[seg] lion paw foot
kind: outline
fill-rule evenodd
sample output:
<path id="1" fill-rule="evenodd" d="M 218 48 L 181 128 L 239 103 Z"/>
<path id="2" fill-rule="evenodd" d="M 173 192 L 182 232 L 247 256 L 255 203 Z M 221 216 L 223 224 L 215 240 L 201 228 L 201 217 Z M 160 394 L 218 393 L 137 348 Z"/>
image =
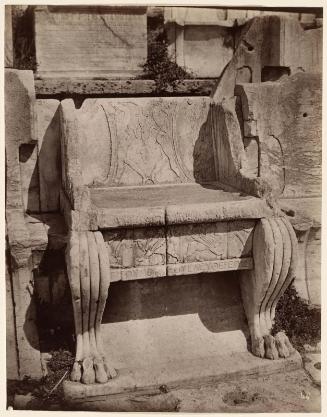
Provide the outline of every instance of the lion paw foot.
<path id="1" fill-rule="evenodd" d="M 76 382 L 81 382 L 85 384 L 106 383 L 109 379 L 113 379 L 117 376 L 117 372 L 113 366 L 109 365 L 107 361 L 98 357 L 92 358 L 88 357 L 81 361 L 75 361 L 70 375 L 70 380 Z"/>
<path id="2" fill-rule="evenodd" d="M 270 335 L 266 335 L 263 337 L 258 337 L 253 339 L 252 344 L 252 353 L 256 356 L 269 359 L 274 360 L 281 358 L 286 358 L 290 356 L 295 350 L 288 338 L 284 332 L 279 332 L 274 336 Z"/>

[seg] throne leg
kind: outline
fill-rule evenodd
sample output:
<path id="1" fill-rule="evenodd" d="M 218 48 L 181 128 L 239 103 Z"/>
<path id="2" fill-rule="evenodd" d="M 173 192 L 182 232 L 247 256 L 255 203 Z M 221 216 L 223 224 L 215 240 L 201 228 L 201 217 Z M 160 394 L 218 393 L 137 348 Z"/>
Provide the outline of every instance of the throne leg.
<path id="1" fill-rule="evenodd" d="M 110 280 L 110 268 L 108 256 L 102 236 L 100 232 L 76 232 L 72 231 L 70 235 L 66 252 L 66 257 L 68 277 L 71 289 L 75 324 L 76 344 L 76 351 L 75 360 L 71 374 L 71 380 L 91 384 L 96 382 L 103 383 L 117 375 L 116 371 L 108 362 L 104 356 L 101 339 L 101 325 L 102 317 L 106 302 Z"/>
<path id="2" fill-rule="evenodd" d="M 243 271 L 241 277 L 241 290 L 244 307 L 249 326 L 253 354 L 259 357 L 265 357 L 269 359 L 287 358 L 294 350 L 285 333 L 281 332 L 272 337 L 271 333 L 277 302 L 295 277 L 297 261 L 297 242 L 295 234 L 291 225 L 286 218 L 260 219 L 255 229 L 253 239 L 253 249 L 254 269 L 250 271 Z"/>

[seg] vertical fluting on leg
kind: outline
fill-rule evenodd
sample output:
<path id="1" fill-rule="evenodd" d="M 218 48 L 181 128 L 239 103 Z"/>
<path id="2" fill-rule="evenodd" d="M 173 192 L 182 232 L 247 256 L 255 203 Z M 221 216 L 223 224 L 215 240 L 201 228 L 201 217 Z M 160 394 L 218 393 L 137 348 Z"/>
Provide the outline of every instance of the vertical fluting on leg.
<path id="1" fill-rule="evenodd" d="M 261 306 L 261 314 L 263 314 L 266 322 L 267 333 L 268 335 L 273 325 L 271 319 L 270 310 L 268 307 L 270 298 L 280 277 L 283 261 L 283 240 L 282 235 L 280 229 L 277 224 L 275 219 L 268 219 L 269 224 L 271 228 L 273 234 L 274 246 L 274 257 L 273 270 L 270 282 L 265 296 Z"/>
<path id="2" fill-rule="evenodd" d="M 116 369 L 105 359 L 101 336 L 101 322 L 107 298 L 110 281 L 110 267 L 108 254 L 101 232 L 78 232 L 74 231 L 70 233 L 66 251 L 67 270 L 72 296 L 76 338 L 76 357 L 71 376 L 71 380 L 91 384 L 95 382 L 104 383 L 117 375 Z"/>
<path id="3" fill-rule="evenodd" d="M 267 335 L 266 321 L 264 315 L 260 314 L 260 309 L 268 288 L 273 271 L 274 255 L 274 242 L 271 228 L 267 219 L 261 219 L 255 227 L 253 238 L 253 250 L 254 270 L 243 272 L 241 275 L 241 290 L 244 308 L 248 321 L 251 338 L 252 350 L 253 354 L 260 357 L 264 357 L 265 352 L 264 347 L 264 341 L 263 337 Z"/>
<path id="4" fill-rule="evenodd" d="M 96 319 L 99 298 L 100 276 L 99 255 L 95 237 L 93 232 L 87 232 L 87 237 L 89 253 L 89 262 L 91 282 L 90 295 L 90 308 L 89 327 L 90 347 L 91 355 L 93 358 L 93 362 L 95 373 L 95 382 L 104 383 L 108 380 L 107 374 L 104 368 L 103 358 L 98 351 L 95 333 Z"/>
<path id="5" fill-rule="evenodd" d="M 72 381 L 80 381 L 82 373 L 81 368 L 81 362 L 83 359 L 83 347 L 82 324 L 81 292 L 80 283 L 80 272 L 79 249 L 79 233 L 72 231 L 69 236 L 66 251 L 66 257 L 67 273 L 71 291 L 73 310 L 75 326 L 76 348 L 75 360 L 70 377 Z"/>
<path id="6" fill-rule="evenodd" d="M 297 242 L 295 234 L 291 225 L 286 218 L 271 218 L 269 219 L 261 219 L 256 226 L 253 239 L 253 248 L 254 270 L 243 273 L 241 279 L 241 291 L 245 312 L 248 320 L 252 344 L 252 351 L 254 355 L 271 359 L 276 359 L 280 357 L 286 357 L 294 350 L 284 332 L 280 332 L 274 338 L 271 334 L 275 312 L 276 304 L 295 276 L 297 260 Z"/>
<path id="7" fill-rule="evenodd" d="M 101 330 L 101 326 L 102 318 L 105 306 L 109 288 L 110 282 L 110 267 L 108 254 L 103 238 L 102 234 L 99 232 L 94 232 L 94 235 L 97 246 L 99 257 L 100 278 L 98 307 L 97 310 L 95 324 L 95 334 L 97 345 L 98 351 L 101 356 L 103 360 L 106 371 L 109 378 L 114 378 L 117 374 L 116 370 L 104 356 L 104 351 L 102 341 Z"/>
<path id="8" fill-rule="evenodd" d="M 93 361 L 91 357 L 90 344 L 89 326 L 90 310 L 90 295 L 91 283 L 89 259 L 89 254 L 87 236 L 86 232 L 80 232 L 80 278 L 81 282 L 82 304 L 82 312 L 83 340 L 84 354 L 83 365 L 82 382 L 86 384 L 90 384 L 95 382 L 95 373 L 93 367 Z"/>
<path id="9" fill-rule="evenodd" d="M 273 321 L 275 314 L 275 310 L 272 305 L 276 305 L 278 299 L 278 295 L 281 291 L 283 284 L 285 281 L 289 270 L 291 259 L 292 253 L 291 242 L 290 237 L 288 231 L 283 222 L 281 218 L 277 218 L 275 221 L 278 226 L 282 239 L 283 250 L 282 263 L 281 269 L 278 278 L 277 282 L 275 284 L 272 294 L 270 294 L 269 300 L 267 306 L 267 313 L 269 311 L 271 323 Z"/>
<path id="10" fill-rule="evenodd" d="M 280 276 L 283 258 L 283 245 L 281 233 L 276 223 L 274 218 L 268 219 L 268 224 L 271 230 L 272 236 L 271 245 L 274 253 L 273 260 L 273 266 L 268 287 L 265 295 L 262 301 L 260 308 L 260 317 L 264 323 L 264 331 L 265 357 L 269 359 L 278 359 L 278 352 L 276 347 L 275 340 L 271 335 L 272 323 L 270 312 L 267 307 L 270 297 L 274 290 L 276 284 Z"/>

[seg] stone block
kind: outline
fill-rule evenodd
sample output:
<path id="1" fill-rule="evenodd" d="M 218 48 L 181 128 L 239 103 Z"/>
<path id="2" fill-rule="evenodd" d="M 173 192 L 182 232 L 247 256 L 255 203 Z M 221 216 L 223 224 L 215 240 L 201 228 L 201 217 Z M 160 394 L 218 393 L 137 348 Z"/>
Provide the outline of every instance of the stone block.
<path id="1" fill-rule="evenodd" d="M 225 99 L 234 97 L 234 92 L 235 84 L 242 82 L 261 83 L 263 76 L 265 67 L 273 67 L 277 68 L 282 67 L 284 72 L 289 70 L 291 74 L 303 71 L 317 73 L 321 73 L 322 69 L 322 29 L 304 30 L 297 19 L 292 19 L 286 18 L 283 14 L 279 15 L 270 14 L 268 15 L 256 17 L 249 21 L 241 32 L 233 56 L 222 75 L 213 94 L 213 98 L 215 102 L 221 102 Z"/>
<path id="2" fill-rule="evenodd" d="M 18 209 L 22 207 L 22 197 L 26 206 L 28 198 L 29 179 L 21 177 L 26 174 L 20 170 L 19 151 L 20 146 L 27 145 L 28 149 L 33 151 L 33 144 L 35 144 L 34 121 L 34 105 L 35 101 L 34 82 L 32 71 L 24 71 L 5 69 L 5 122 L 7 183 L 6 186 L 7 198 L 6 205 L 7 209 Z M 29 172 L 30 179 L 34 171 L 33 167 L 35 163 L 35 153 L 32 158 L 28 163 L 27 171 Z M 38 206 L 34 199 L 33 207 Z M 22 180 L 26 181 L 22 186 Z"/>
<path id="3" fill-rule="evenodd" d="M 147 56 L 147 44 L 146 7 L 74 6 L 40 6 L 35 8 L 35 44 L 38 75 L 42 77 L 55 77 L 65 76 L 83 77 L 106 76 L 122 78 L 134 76 L 142 72 L 141 66 L 145 63 Z"/>
<path id="4" fill-rule="evenodd" d="M 228 9 L 227 12 L 227 18 L 228 20 L 245 19 L 247 16 L 247 12 L 246 10 L 234 9 Z"/>
<path id="5" fill-rule="evenodd" d="M 260 176 L 265 178 L 272 184 L 274 189 L 285 197 L 300 196 L 321 196 L 321 119 L 322 115 L 321 78 L 319 74 L 299 73 L 290 77 L 284 78 L 279 82 L 271 82 L 252 84 L 244 84 L 236 90 L 236 94 L 242 96 L 243 118 L 256 121 L 260 150 L 259 166 Z"/>
<path id="6" fill-rule="evenodd" d="M 295 20 L 299 20 L 300 14 L 295 12 L 276 11 L 274 10 L 266 10 L 262 11 L 262 13 L 263 16 L 270 16 L 274 15 L 275 16 L 279 16 L 283 18 L 291 19 Z"/>
<path id="7" fill-rule="evenodd" d="M 311 13 L 301 13 L 300 16 L 300 20 L 301 22 L 310 23 L 308 22 L 313 23 L 315 21 L 316 15 Z"/>
<path id="8" fill-rule="evenodd" d="M 13 44 L 12 22 L 12 6 L 6 4 L 5 9 L 5 44 L 4 57 L 5 61 L 4 63 L 5 68 L 12 68 L 13 66 L 14 55 Z"/>
<path id="9" fill-rule="evenodd" d="M 321 305 L 321 208 L 321 197 L 302 198 L 298 198 L 292 199 L 286 198 L 279 201 L 280 205 L 288 210 L 292 210 L 295 215 L 291 217 L 292 223 L 297 235 L 299 251 L 299 272 L 294 282 L 294 285 L 301 297 L 306 300 L 311 304 L 317 305 Z"/>
<path id="10" fill-rule="evenodd" d="M 47 79 L 35 80 L 35 85 L 36 95 L 49 99 L 54 96 L 59 95 L 63 98 L 75 97 L 79 97 L 84 100 L 86 95 L 94 96 L 99 95 L 110 97 L 127 97 L 152 96 L 157 94 L 157 87 L 154 80 L 132 79 L 105 79 L 103 80 L 55 78 L 53 79 Z M 171 96 L 190 96 L 209 96 L 216 82 L 214 79 L 184 79 L 175 83 L 174 88 L 169 84 L 164 91 Z"/>
<path id="11" fill-rule="evenodd" d="M 58 211 L 59 207 L 59 192 L 61 184 L 61 173 L 60 134 L 60 125 L 58 108 L 60 101 L 50 99 L 44 100 L 38 99 L 36 102 L 36 134 L 38 142 L 38 155 L 40 198 L 40 212 L 47 212 Z"/>
<path id="12" fill-rule="evenodd" d="M 250 19 L 254 17 L 262 15 L 263 12 L 259 10 L 247 10 L 247 18 Z"/>
<path id="13" fill-rule="evenodd" d="M 292 72 L 305 71 L 305 72 L 320 73 L 322 72 L 322 29 L 303 30 L 303 29 L 298 21 L 286 19 L 281 19 L 280 38 L 280 54 L 279 65 L 287 67 L 290 67 Z"/>
<path id="14" fill-rule="evenodd" d="M 199 8 L 195 7 L 164 7 L 164 18 L 166 23 L 171 22 L 176 22 L 179 26 L 188 25 L 199 25 L 214 24 L 216 25 L 226 20 L 227 14 L 225 9 L 213 8 L 207 8 L 203 7 Z"/>
<path id="15" fill-rule="evenodd" d="M 19 360 L 19 376 L 22 380 L 26 376 L 39 379 L 42 375 L 40 351 L 39 338 L 37 327 L 36 305 L 35 300 L 33 284 L 33 274 L 29 267 L 22 267 L 14 270 L 12 274 L 13 290 L 13 294 L 15 309 L 15 320 L 17 339 L 17 348 Z"/>
<path id="16" fill-rule="evenodd" d="M 203 78 L 215 78 L 219 77 L 225 67 L 233 56 L 234 41 L 232 32 L 230 27 L 234 25 L 234 20 L 226 20 L 226 11 L 221 9 L 216 9 L 184 7 L 167 7 L 165 11 L 165 19 L 168 37 L 168 50 L 171 57 L 179 66 L 183 67 L 193 75 Z"/>
<path id="17" fill-rule="evenodd" d="M 183 47 L 179 48 L 180 44 L 176 40 L 176 62 L 183 67 L 193 75 L 198 77 L 217 78 L 221 75 L 224 69 L 231 59 L 234 51 L 234 43 L 231 29 L 214 25 L 206 26 L 205 25 L 199 26 L 188 25 L 183 27 Z"/>

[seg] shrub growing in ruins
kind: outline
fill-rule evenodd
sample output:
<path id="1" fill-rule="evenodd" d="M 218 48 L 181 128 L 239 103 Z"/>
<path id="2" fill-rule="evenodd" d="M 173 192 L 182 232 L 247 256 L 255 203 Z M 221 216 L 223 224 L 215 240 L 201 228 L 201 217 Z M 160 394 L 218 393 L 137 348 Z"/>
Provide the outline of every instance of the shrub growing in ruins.
<path id="1" fill-rule="evenodd" d="M 284 330 L 290 339 L 294 347 L 299 351 L 303 351 L 303 345 L 306 344 L 315 345 L 321 340 L 321 313 L 319 309 L 309 305 L 305 300 L 301 299 L 293 285 L 291 285 L 282 296 L 277 305 L 276 310 L 275 323 L 273 329 L 273 333 L 275 334 L 280 331 Z"/>
<path id="2" fill-rule="evenodd" d="M 186 79 L 192 78 L 192 75 L 183 68 L 171 60 L 168 51 L 168 44 L 162 16 L 155 18 L 149 18 L 148 31 L 148 55 L 146 63 L 143 66 L 143 70 L 144 74 L 142 78 L 155 80 L 157 92 L 162 92 L 171 88 L 174 90 L 177 82 Z"/>

